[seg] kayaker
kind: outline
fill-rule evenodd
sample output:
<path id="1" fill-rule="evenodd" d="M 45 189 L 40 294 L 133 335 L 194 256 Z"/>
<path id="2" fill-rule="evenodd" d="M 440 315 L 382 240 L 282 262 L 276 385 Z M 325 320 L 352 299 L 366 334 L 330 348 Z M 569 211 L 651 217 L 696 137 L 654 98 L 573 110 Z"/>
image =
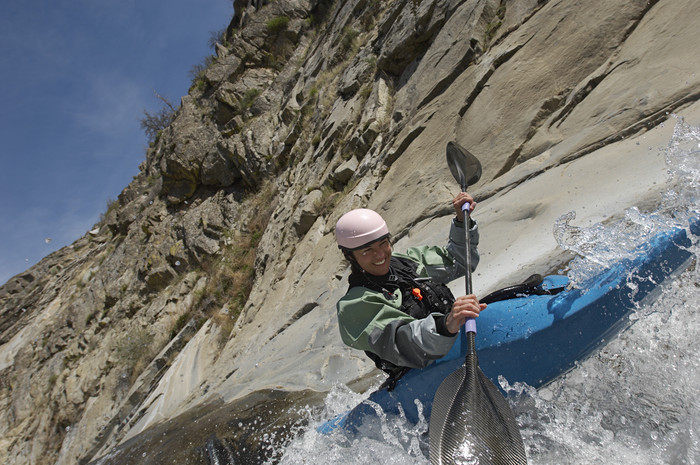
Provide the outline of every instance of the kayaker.
<path id="1" fill-rule="evenodd" d="M 469 194 L 462 192 L 451 201 L 457 215 L 451 222 L 448 244 L 444 247 L 434 246 L 411 247 L 403 254 L 392 252 L 389 230 L 383 218 L 377 213 L 368 209 L 355 209 L 342 216 L 337 222 L 335 231 L 337 244 L 352 266 L 348 293 L 337 302 L 337 313 L 341 337 L 345 344 L 357 349 L 364 350 L 377 366 L 392 376 L 399 376 L 409 368 L 420 368 L 445 355 L 453 345 L 460 328 L 468 318 L 476 318 L 485 307 L 474 295 L 462 296 L 456 299 L 445 284 L 464 275 L 466 246 L 462 205 L 468 202 L 472 211 L 476 204 Z M 471 266 L 475 268 L 479 260 L 477 248 L 479 236 L 477 223 L 470 217 Z"/>

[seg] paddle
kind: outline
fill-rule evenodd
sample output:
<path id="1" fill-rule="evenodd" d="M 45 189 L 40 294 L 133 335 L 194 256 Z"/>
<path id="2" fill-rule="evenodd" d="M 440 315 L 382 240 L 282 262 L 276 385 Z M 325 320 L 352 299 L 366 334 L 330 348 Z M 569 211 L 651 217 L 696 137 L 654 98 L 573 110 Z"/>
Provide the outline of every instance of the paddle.
<path id="1" fill-rule="evenodd" d="M 475 347 L 476 325 L 474 319 L 468 319 L 465 325 L 468 347 L 465 363 L 442 382 L 435 394 L 429 426 L 429 452 L 431 465 L 443 465 L 459 463 L 500 464 L 527 464 L 523 442 L 514 416 L 505 399 L 496 386 L 483 373 L 479 367 Z M 468 185 L 479 181 L 482 166 L 476 157 L 456 143 L 450 142 L 447 146 L 447 162 L 454 177 L 460 184 L 462 191 L 466 192 Z M 469 228 L 469 203 L 463 207 L 466 239 L 466 267 L 465 274 L 466 294 L 472 294 Z"/>

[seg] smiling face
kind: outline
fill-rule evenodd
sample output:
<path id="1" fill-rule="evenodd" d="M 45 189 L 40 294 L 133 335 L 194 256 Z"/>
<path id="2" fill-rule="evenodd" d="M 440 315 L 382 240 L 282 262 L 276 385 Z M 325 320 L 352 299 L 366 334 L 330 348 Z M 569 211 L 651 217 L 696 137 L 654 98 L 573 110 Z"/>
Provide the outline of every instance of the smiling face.
<path id="1" fill-rule="evenodd" d="M 384 238 L 367 246 L 354 251 L 352 253 L 355 259 L 362 269 L 375 276 L 382 276 L 389 273 L 391 253 L 392 250 L 389 238 Z"/>

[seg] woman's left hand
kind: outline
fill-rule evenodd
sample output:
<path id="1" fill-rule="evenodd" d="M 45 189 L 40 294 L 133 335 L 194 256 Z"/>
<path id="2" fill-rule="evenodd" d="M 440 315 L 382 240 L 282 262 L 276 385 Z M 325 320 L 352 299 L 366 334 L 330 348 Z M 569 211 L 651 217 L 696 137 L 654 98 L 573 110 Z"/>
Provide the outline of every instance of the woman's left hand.
<path id="1" fill-rule="evenodd" d="M 477 318 L 480 312 L 484 310 L 488 305 L 480 303 L 474 294 L 465 296 L 458 297 L 455 301 L 450 312 L 446 315 L 445 324 L 448 331 L 453 334 L 459 332 L 460 327 L 465 323 L 468 318 Z"/>

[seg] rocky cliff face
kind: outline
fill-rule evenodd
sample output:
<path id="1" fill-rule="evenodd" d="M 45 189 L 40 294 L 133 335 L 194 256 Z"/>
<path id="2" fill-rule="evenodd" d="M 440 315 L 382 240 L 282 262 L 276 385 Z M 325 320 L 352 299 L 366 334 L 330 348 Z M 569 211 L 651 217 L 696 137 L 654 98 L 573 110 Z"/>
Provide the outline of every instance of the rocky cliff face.
<path id="1" fill-rule="evenodd" d="M 363 357 L 341 346 L 335 325 L 334 302 L 343 292 L 346 268 L 333 244 L 333 226 L 340 215 L 352 207 L 368 206 L 382 212 L 398 239 L 420 221 L 450 214 L 446 200 L 453 187 L 444 159 L 444 146 L 453 139 L 481 158 L 485 173 L 474 191 L 479 201 L 505 193 L 519 182 L 654 126 L 699 98 L 697 3 L 691 0 L 609 1 L 538 0 L 236 1 L 234 17 L 212 65 L 197 78 L 170 125 L 150 147 L 139 173 L 96 227 L 70 246 L 56 252 L 0 288 L 0 461 L 15 464 L 86 463 L 150 426 L 214 399 L 226 403 L 265 389 L 324 390 L 336 383 L 350 383 L 373 371 Z"/>

